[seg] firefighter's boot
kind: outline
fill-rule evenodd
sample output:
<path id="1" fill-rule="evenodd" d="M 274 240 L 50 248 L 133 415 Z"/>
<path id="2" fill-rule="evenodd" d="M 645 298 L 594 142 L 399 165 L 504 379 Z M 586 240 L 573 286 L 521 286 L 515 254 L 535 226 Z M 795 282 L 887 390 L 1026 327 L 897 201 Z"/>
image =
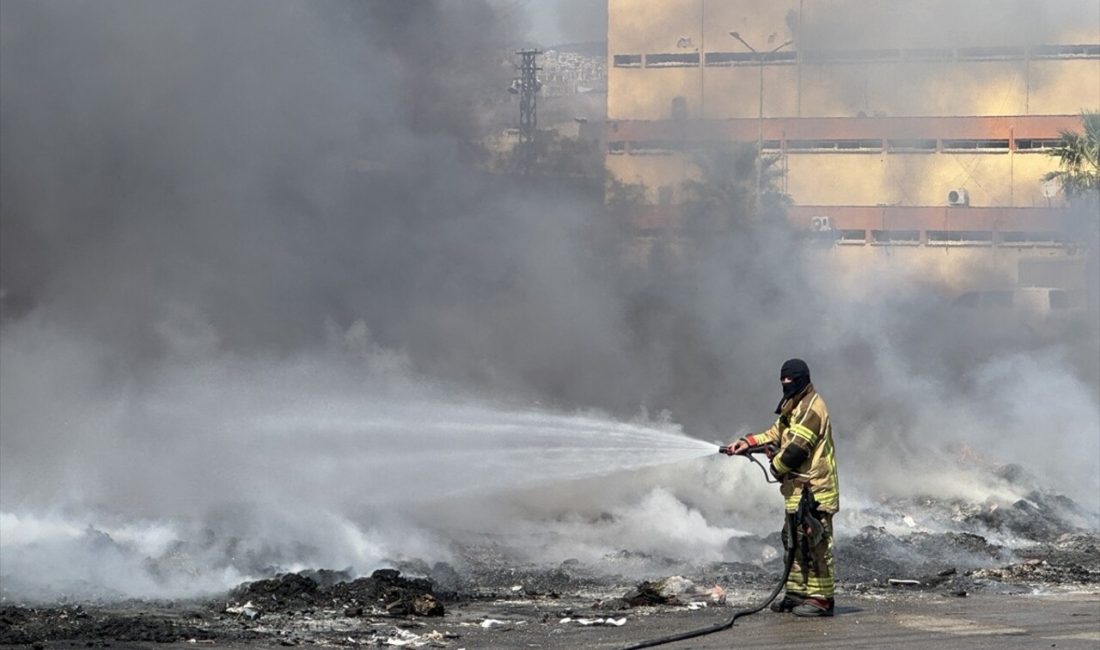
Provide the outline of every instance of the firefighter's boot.
<path id="1" fill-rule="evenodd" d="M 782 599 L 773 600 L 770 606 L 771 611 L 778 613 L 790 612 L 802 604 L 807 599 L 807 595 L 788 591 Z"/>
<path id="2" fill-rule="evenodd" d="M 802 603 L 790 610 L 797 616 L 804 617 L 832 617 L 834 614 L 834 601 L 831 597 L 827 599 L 814 597 L 805 599 Z"/>

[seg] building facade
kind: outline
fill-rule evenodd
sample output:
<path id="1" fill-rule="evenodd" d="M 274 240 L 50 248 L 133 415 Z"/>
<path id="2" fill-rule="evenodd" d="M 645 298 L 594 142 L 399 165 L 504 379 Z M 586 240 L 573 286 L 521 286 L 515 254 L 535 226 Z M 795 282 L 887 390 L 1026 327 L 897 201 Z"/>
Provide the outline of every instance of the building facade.
<path id="1" fill-rule="evenodd" d="M 607 167 L 622 182 L 644 184 L 653 207 L 651 222 L 674 222 L 681 184 L 696 172 L 692 153 L 712 141 L 755 141 L 765 154 L 780 156 L 783 188 L 795 204 L 789 213 L 796 226 L 832 232 L 838 242 L 852 247 L 1063 248 L 1064 197 L 1041 177 L 1057 167 L 1048 153 L 1063 129 L 1081 130 L 1080 111 L 1100 109 L 1100 4 L 1092 0 L 954 0 L 609 0 L 607 124 L 604 133 Z"/>

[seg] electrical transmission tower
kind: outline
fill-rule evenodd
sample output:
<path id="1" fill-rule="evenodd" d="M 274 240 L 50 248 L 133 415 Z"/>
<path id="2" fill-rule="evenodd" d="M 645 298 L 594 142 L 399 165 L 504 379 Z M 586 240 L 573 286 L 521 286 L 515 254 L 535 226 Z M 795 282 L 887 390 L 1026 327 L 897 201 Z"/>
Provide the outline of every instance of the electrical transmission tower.
<path id="1" fill-rule="evenodd" d="M 537 64 L 536 57 L 542 52 L 537 49 L 524 49 L 515 52 L 522 57 L 521 63 L 515 67 L 520 74 L 513 83 L 513 88 L 518 87 L 518 93 L 520 97 L 520 117 L 519 142 L 521 167 L 525 171 L 529 170 L 534 164 L 536 155 L 535 140 L 537 131 L 537 94 L 542 86 L 537 77 L 537 72 L 542 69 Z"/>

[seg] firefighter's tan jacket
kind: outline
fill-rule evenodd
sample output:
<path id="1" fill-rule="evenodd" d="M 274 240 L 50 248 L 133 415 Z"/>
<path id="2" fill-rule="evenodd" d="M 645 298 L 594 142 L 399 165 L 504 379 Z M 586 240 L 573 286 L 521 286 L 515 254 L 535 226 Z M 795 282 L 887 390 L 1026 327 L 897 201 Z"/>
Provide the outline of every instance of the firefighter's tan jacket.
<path id="1" fill-rule="evenodd" d="M 744 438 L 752 446 L 769 443 L 777 444 L 780 448 L 772 460 L 772 473 L 782 480 L 781 489 L 788 512 L 794 512 L 797 508 L 803 486 L 808 484 L 821 511 L 833 513 L 839 511 L 839 488 L 831 425 L 826 404 L 811 384 L 799 395 L 782 403 L 778 420 L 767 430 Z"/>

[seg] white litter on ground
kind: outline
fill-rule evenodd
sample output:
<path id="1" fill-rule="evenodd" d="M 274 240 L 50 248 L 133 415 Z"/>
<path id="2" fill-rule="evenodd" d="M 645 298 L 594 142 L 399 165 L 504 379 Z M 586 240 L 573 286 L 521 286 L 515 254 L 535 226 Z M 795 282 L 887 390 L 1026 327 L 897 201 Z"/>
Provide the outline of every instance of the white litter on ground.
<path id="1" fill-rule="evenodd" d="M 384 639 L 381 644 L 386 645 L 400 647 L 423 647 L 433 640 L 427 637 L 430 635 L 421 636 L 404 629 L 398 628 L 394 628 L 390 636 Z"/>
<path id="2" fill-rule="evenodd" d="M 486 619 L 480 623 L 480 627 L 488 629 L 495 626 L 499 626 L 508 624 L 508 622 L 496 619 Z"/>
<path id="3" fill-rule="evenodd" d="M 608 625 L 617 627 L 625 625 L 627 619 L 625 617 L 617 619 L 613 618 L 575 618 L 568 617 L 560 619 L 559 624 L 566 624 L 575 622 L 583 626 L 604 625 Z"/>

